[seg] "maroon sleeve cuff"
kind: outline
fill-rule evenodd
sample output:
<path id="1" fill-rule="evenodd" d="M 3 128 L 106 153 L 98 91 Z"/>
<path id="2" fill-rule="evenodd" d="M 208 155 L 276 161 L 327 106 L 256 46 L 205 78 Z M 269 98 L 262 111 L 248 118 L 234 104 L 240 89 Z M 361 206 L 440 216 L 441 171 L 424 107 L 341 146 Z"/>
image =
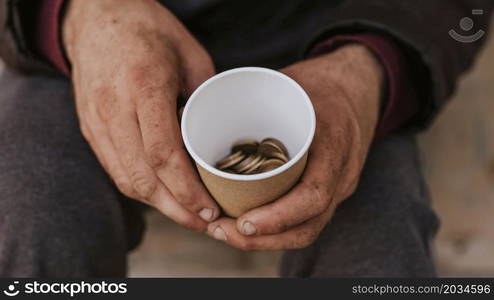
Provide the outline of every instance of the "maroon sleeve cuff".
<path id="1" fill-rule="evenodd" d="M 69 64 L 65 56 L 61 39 L 61 14 L 63 5 L 66 0 L 38 0 L 40 3 L 40 7 L 36 17 L 36 30 L 34 38 L 34 46 L 36 50 L 41 56 L 66 75 L 70 77 L 70 71 Z"/>
<path id="2" fill-rule="evenodd" d="M 371 50 L 381 62 L 386 74 L 387 82 L 384 95 L 384 100 L 379 123 L 376 130 L 376 137 L 383 136 L 399 129 L 417 113 L 419 109 L 419 101 L 418 96 L 413 84 L 410 62 L 397 45 L 386 37 L 377 34 L 366 33 L 362 34 L 340 35 L 332 37 L 317 44 L 311 51 L 311 55 L 315 55 L 330 52 L 342 45 L 354 42 L 363 44 Z"/>

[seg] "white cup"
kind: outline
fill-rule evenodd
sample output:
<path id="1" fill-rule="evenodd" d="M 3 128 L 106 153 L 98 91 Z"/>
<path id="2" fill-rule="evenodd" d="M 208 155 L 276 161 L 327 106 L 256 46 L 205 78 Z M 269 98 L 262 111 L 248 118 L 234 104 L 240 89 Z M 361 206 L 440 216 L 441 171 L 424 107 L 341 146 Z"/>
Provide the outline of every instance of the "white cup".
<path id="1" fill-rule="evenodd" d="M 203 83 L 192 95 L 185 106 L 181 123 L 183 140 L 188 151 L 194 160 L 202 180 L 210 193 L 229 216 L 237 217 L 249 210 L 275 200 L 285 193 L 297 182 L 305 167 L 309 148 L 314 136 L 316 124 L 314 109 L 308 95 L 294 80 L 279 72 L 265 68 L 253 67 L 245 67 L 226 71 L 216 75 Z M 215 168 L 215 163 L 230 154 L 231 145 L 242 139 L 255 139 L 260 141 L 268 137 L 273 137 L 283 142 L 288 150 L 290 159 L 287 163 L 276 169 L 264 173 L 248 175 L 231 174 Z"/>

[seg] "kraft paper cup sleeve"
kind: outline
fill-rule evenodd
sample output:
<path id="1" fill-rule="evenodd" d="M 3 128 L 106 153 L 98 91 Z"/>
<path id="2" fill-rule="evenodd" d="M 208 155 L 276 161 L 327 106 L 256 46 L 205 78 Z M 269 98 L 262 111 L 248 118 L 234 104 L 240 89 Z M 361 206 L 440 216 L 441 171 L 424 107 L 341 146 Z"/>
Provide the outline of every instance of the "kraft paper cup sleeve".
<path id="1" fill-rule="evenodd" d="M 277 199 L 291 189 L 301 176 L 305 167 L 309 148 L 315 132 L 315 114 L 310 100 L 306 93 L 294 80 L 279 72 L 264 68 L 249 67 L 230 70 L 219 74 L 204 82 L 191 96 L 184 110 L 182 118 L 182 134 L 186 148 L 195 162 L 201 179 L 212 196 L 228 216 L 237 217 L 249 210 Z M 267 137 L 273 137 L 282 141 L 289 151 L 290 161 L 278 168 L 264 173 L 249 175 L 230 174 L 214 168 L 216 162 L 229 154 L 231 146 L 236 142 L 243 139 L 252 138 L 260 141 Z"/>

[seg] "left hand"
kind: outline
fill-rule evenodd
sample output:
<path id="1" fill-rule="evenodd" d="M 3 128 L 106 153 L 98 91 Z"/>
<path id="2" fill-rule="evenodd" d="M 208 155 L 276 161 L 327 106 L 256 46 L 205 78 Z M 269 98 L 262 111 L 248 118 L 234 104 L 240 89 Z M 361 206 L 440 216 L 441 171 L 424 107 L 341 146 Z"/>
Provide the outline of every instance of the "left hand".
<path id="1" fill-rule="evenodd" d="M 306 169 L 298 184 L 287 194 L 274 202 L 249 211 L 237 219 L 223 217 L 208 225 L 208 235 L 244 250 L 273 250 L 303 248 L 315 241 L 321 231 L 328 222 L 339 204 L 353 193 L 357 185 L 373 137 L 379 114 L 383 71 L 379 62 L 366 47 L 356 44 L 348 44 L 331 53 L 297 63 L 281 70 L 300 84 L 308 94 L 312 101 L 316 113 L 317 125 L 316 133 L 309 154 Z"/>

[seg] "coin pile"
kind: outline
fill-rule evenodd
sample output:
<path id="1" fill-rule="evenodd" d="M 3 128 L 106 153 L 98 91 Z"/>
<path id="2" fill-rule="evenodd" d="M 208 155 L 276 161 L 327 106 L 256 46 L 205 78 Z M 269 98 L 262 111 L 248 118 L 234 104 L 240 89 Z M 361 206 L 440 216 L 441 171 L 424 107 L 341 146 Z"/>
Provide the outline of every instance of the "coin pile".
<path id="1" fill-rule="evenodd" d="M 266 138 L 259 143 L 257 140 L 250 139 L 240 141 L 234 144 L 231 149 L 231 154 L 217 163 L 216 168 L 229 173 L 249 175 L 261 173 L 273 170 L 285 164 L 289 159 L 288 151 L 282 142 L 274 138 Z"/>

